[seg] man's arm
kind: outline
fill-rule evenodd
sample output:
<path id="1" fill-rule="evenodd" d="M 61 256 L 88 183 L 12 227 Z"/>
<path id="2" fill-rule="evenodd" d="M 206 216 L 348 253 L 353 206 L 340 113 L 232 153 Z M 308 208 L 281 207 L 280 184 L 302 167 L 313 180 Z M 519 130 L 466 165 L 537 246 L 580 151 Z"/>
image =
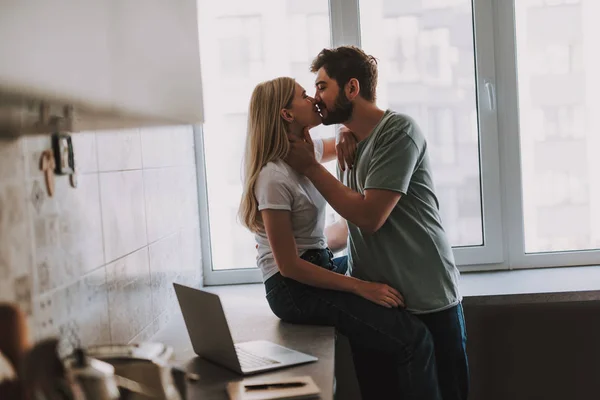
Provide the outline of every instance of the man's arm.
<path id="1" fill-rule="evenodd" d="M 411 137 L 404 130 L 384 135 L 370 159 L 364 194 L 356 192 L 342 184 L 314 159 L 310 137 L 306 136 L 304 140 L 296 139 L 291 139 L 291 149 L 286 158 L 286 162 L 299 172 L 307 176 L 332 207 L 344 218 L 358 227 L 366 233 L 375 233 L 381 228 L 400 199 L 403 193 L 407 193 L 413 172 L 420 157 L 420 150 Z"/>
<path id="2" fill-rule="evenodd" d="M 301 259 L 298 255 L 291 222 L 291 212 L 286 210 L 273 210 L 267 209 L 261 211 L 267 237 L 276 263 L 282 276 L 290 278 L 310 286 L 333 290 L 343 291 L 356 294 L 370 301 L 388 308 L 397 307 L 404 307 L 404 299 L 398 291 L 385 284 L 364 281 L 348 276 L 336 273 Z"/>
<path id="3" fill-rule="evenodd" d="M 366 189 L 364 195 L 354 191 L 344 185 L 333 176 L 320 164 L 313 164 L 310 168 L 305 171 L 305 174 L 336 212 L 365 232 L 371 234 L 377 232 L 385 222 L 401 197 L 401 193 L 388 190 L 374 189 Z"/>
<path id="4" fill-rule="evenodd" d="M 348 229 L 346 220 L 342 218 L 330 225 L 325 228 L 325 235 L 327 239 L 327 245 L 333 252 L 337 252 L 342 250 L 346 248 L 347 244 L 348 234 Z"/>

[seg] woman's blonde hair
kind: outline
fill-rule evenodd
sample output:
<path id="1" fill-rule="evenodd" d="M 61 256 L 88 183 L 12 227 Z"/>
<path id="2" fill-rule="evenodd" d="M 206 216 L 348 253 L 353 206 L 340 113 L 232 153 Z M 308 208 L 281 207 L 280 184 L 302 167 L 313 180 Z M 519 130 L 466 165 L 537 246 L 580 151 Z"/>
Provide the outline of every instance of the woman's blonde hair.
<path id="1" fill-rule="evenodd" d="M 295 86 L 295 80 L 288 77 L 280 77 L 257 85 L 252 94 L 249 109 L 247 135 L 245 148 L 243 192 L 239 212 L 239 217 L 242 223 L 253 233 L 265 228 L 258 209 L 258 203 L 254 193 L 255 185 L 261 170 L 267 163 L 285 158 L 290 148 L 289 140 L 287 136 L 289 124 L 281 117 L 280 113 L 283 108 L 289 108 L 293 99 Z"/>

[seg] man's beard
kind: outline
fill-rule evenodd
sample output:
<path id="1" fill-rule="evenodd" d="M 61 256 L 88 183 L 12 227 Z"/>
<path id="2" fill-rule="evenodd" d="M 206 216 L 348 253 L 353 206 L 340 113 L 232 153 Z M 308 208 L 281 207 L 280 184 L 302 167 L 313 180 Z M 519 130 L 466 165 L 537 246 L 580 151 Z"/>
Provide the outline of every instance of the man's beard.
<path id="1" fill-rule="evenodd" d="M 353 113 L 353 104 L 345 95 L 344 91 L 340 90 L 336 98 L 333 110 L 326 109 L 327 116 L 322 119 L 323 126 L 324 125 L 341 124 L 347 122 L 351 117 Z M 326 107 L 323 105 L 324 109 Z"/>

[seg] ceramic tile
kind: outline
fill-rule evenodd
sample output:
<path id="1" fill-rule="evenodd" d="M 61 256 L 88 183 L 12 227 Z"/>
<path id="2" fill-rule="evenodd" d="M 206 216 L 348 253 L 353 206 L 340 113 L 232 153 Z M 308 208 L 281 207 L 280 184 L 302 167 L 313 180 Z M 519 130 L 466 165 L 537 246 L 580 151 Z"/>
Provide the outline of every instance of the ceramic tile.
<path id="1" fill-rule="evenodd" d="M 85 346 L 110 342 L 110 335 L 108 311 L 106 278 L 105 269 L 102 267 L 85 276 L 77 282 L 44 295 L 35 298 L 34 332 L 37 339 L 52 336 L 61 338 L 61 354 L 67 354 L 75 347 L 81 345 Z"/>
<path id="2" fill-rule="evenodd" d="M 13 285 L 15 293 L 14 300 L 21 310 L 28 316 L 32 315 L 32 279 L 31 274 L 27 274 L 19 277 L 15 279 Z"/>
<path id="3" fill-rule="evenodd" d="M 144 248 L 106 266 L 107 274 L 108 294 L 111 336 L 113 342 L 127 343 L 152 322 L 152 312 L 150 278 L 148 254 L 148 249 Z"/>
<path id="4" fill-rule="evenodd" d="M 148 238 L 151 243 L 174 232 L 180 227 L 199 227 L 198 194 L 195 167 L 171 167 L 146 170 L 144 172 L 144 184 L 146 196 L 146 211 L 148 227 Z"/>
<path id="5" fill-rule="evenodd" d="M 195 166 L 190 167 L 182 167 L 177 169 L 177 197 L 181 203 L 178 209 L 179 212 L 177 218 L 180 227 L 199 227 L 199 214 L 198 195 L 197 176 Z"/>
<path id="6" fill-rule="evenodd" d="M 158 332 L 166 327 L 167 327 L 169 321 L 171 316 L 168 312 L 164 312 L 161 314 L 156 318 L 155 319 L 152 324 L 153 326 L 153 331 Z M 176 311 L 179 312 L 181 311 Z"/>
<path id="7" fill-rule="evenodd" d="M 69 311 L 69 304 L 66 297 L 66 290 L 58 290 L 53 292 L 44 294 L 39 296 L 34 296 L 33 300 L 34 322 L 32 328 L 34 339 L 39 340 L 49 337 L 57 337 L 59 334 L 59 327 L 67 318 Z"/>
<path id="8" fill-rule="evenodd" d="M 100 174 L 101 201 L 102 207 L 102 222 L 105 245 L 105 256 L 106 262 L 110 262 L 141 248 L 147 244 L 146 225 L 143 178 L 142 171 L 128 171 L 126 172 L 113 172 Z"/>
<path id="9" fill-rule="evenodd" d="M 174 146 L 175 150 L 174 155 L 177 159 L 176 165 L 195 166 L 195 144 L 193 127 L 189 125 L 183 126 L 176 126 L 171 129 L 171 138 L 175 145 Z"/>
<path id="10" fill-rule="evenodd" d="M 100 171 L 114 171 L 140 169 L 142 168 L 142 152 L 140 134 L 139 128 L 123 131 L 114 131 L 98 132 L 96 138 L 98 149 L 98 162 Z"/>
<path id="11" fill-rule="evenodd" d="M 101 344 L 110 343 L 110 332 L 108 302 L 108 292 L 106 282 L 106 269 L 103 267 L 85 276 L 79 283 L 79 292 L 78 296 L 80 304 L 76 317 L 80 329 L 81 341 L 83 345 Z"/>
<path id="12" fill-rule="evenodd" d="M 92 272 L 73 284 L 58 289 L 37 299 L 35 320 L 36 334 L 37 338 L 52 336 L 59 337 L 61 341 L 61 353 L 66 354 L 72 351 L 75 346 L 88 346 L 94 344 L 110 343 L 110 333 L 108 313 L 106 277 L 105 269 L 103 267 Z"/>
<path id="13" fill-rule="evenodd" d="M 148 239 L 150 243 L 175 232 L 180 225 L 182 205 L 182 196 L 180 190 L 178 171 L 176 168 L 162 168 L 158 169 L 144 170 L 144 182 L 146 205 L 146 211 L 148 231 Z"/>
<path id="14" fill-rule="evenodd" d="M 61 336 L 69 343 L 77 344 L 75 343 L 80 340 L 79 330 L 74 328 L 79 325 L 73 319 L 79 314 L 81 307 L 79 295 L 81 283 L 79 281 L 34 298 L 34 306 L 35 332 L 38 339 L 52 336 L 56 337 Z"/>
<path id="15" fill-rule="evenodd" d="M 180 239 L 180 235 L 177 233 L 162 239 L 149 246 L 149 252 L 150 270 L 152 286 L 152 301 L 153 315 L 155 318 L 165 311 L 171 310 L 175 300 L 175 296 L 172 283 L 178 279 L 179 273 L 178 268 L 181 264 Z"/>
<path id="16" fill-rule="evenodd" d="M 22 182 L 6 183 L 0 182 L 0 280 L 9 279 L 10 276 L 16 277 L 25 274 L 30 274 L 32 270 L 31 245 L 31 239 L 29 231 L 27 203 L 27 196 L 25 186 Z"/>
<path id="17" fill-rule="evenodd" d="M 4 279 L 0 279 L 0 302 L 14 302 L 16 294 L 14 288 L 13 277 L 9 270 L 9 272 Z"/>
<path id="18" fill-rule="evenodd" d="M 70 187 L 67 177 L 59 177 L 56 181 L 56 191 L 53 197 L 48 197 L 43 190 L 36 196 L 30 198 L 37 277 L 35 288 L 39 294 L 53 289 L 60 285 L 74 281 L 86 273 L 104 264 L 103 239 L 100 210 L 99 185 L 97 175 L 80 175 L 77 189 Z M 35 193 L 41 184 L 38 180 L 31 182 L 31 192 Z"/>
<path id="19" fill-rule="evenodd" d="M 0 182 L 4 183 L 11 182 L 20 182 L 23 180 L 25 171 L 25 160 L 23 139 L 12 139 L 0 138 Z"/>
<path id="20" fill-rule="evenodd" d="M 202 262 L 201 249 L 200 232 L 199 228 L 193 228 L 191 229 L 185 229 L 181 231 L 181 265 L 179 281 L 180 282 L 187 285 L 202 285 Z"/>
<path id="21" fill-rule="evenodd" d="M 144 168 L 153 168 L 183 165 L 195 165 L 194 138 L 192 126 L 168 126 L 164 127 L 142 128 L 141 131 L 143 158 L 143 162 Z"/>
<path id="22" fill-rule="evenodd" d="M 35 213 L 39 214 L 42 212 L 42 208 L 44 204 L 45 199 L 47 195 L 45 187 L 43 187 L 43 183 L 39 180 L 34 180 L 31 186 L 28 199 L 30 203 L 33 207 Z"/>
<path id="23" fill-rule="evenodd" d="M 128 342 L 131 343 L 138 343 L 146 341 L 151 341 L 153 336 L 157 333 L 156 328 L 158 326 L 153 323 L 151 323 L 147 326 L 139 333 Z"/>
<path id="24" fill-rule="evenodd" d="M 149 127 L 141 128 L 142 156 L 144 168 L 151 168 L 164 167 L 173 165 L 175 157 L 173 156 L 174 150 L 170 132 L 171 127 L 166 126 L 164 127 Z"/>
<path id="25" fill-rule="evenodd" d="M 77 345 L 146 340 L 166 325 L 171 315 L 179 311 L 172 286 L 174 280 L 192 285 L 201 282 L 201 260 L 193 129 L 189 126 L 178 126 L 117 132 L 83 132 L 72 135 L 79 180 L 77 189 L 70 188 L 68 177 L 55 176 L 56 188 L 54 197 L 48 197 L 39 163 L 41 152 L 51 147 L 51 137 L 47 135 L 30 136 L 16 140 L 0 140 L 0 301 L 15 301 L 29 314 L 34 338 L 60 336 L 63 355 Z M 139 169 L 142 165 L 150 170 L 122 172 L 118 170 Z M 155 243 L 147 247 L 149 236 Z"/>
<path id="26" fill-rule="evenodd" d="M 33 136 L 28 136 L 23 139 L 23 146 L 25 169 L 25 177 L 29 179 L 35 178 L 43 176 L 43 174 L 40 170 L 39 165 L 42 152 L 52 148 L 51 137 L 50 135 L 37 135 Z"/>
<path id="27" fill-rule="evenodd" d="M 74 154 L 76 170 L 79 174 L 93 173 L 98 171 L 98 164 L 96 144 L 96 134 L 93 132 L 80 132 L 72 134 L 72 139 Z"/>

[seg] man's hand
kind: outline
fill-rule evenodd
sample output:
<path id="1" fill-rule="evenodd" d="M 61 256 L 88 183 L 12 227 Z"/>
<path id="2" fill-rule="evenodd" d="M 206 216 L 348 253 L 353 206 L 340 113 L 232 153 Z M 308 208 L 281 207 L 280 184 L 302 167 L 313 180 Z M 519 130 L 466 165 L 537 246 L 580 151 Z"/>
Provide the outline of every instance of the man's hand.
<path id="1" fill-rule="evenodd" d="M 341 126 L 336 135 L 336 151 L 338 160 L 338 164 L 341 170 L 344 171 L 347 165 L 349 169 L 352 169 L 354 162 L 356 153 L 357 143 L 356 137 L 354 135 L 347 127 Z"/>
<path id="2" fill-rule="evenodd" d="M 314 152 L 314 145 L 307 128 L 305 128 L 302 139 L 290 136 L 289 138 L 290 142 L 290 150 L 284 161 L 300 174 L 304 174 L 311 167 L 318 164 Z"/>
<path id="3" fill-rule="evenodd" d="M 372 302 L 387 308 L 405 308 L 404 297 L 395 289 L 385 284 L 365 281 L 360 281 L 355 290 L 355 294 L 356 294 Z"/>

